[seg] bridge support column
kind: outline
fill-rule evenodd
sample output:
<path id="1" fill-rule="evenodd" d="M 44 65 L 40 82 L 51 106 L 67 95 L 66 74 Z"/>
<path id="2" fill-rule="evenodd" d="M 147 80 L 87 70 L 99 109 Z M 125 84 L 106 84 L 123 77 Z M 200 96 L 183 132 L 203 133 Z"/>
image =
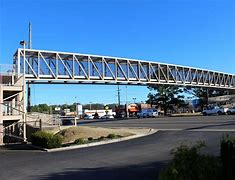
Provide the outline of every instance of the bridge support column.
<path id="1" fill-rule="evenodd" d="M 27 135 L 26 130 L 26 112 L 27 114 L 26 106 L 26 102 L 25 102 L 26 100 L 25 96 L 26 98 L 26 85 L 25 76 L 24 78 L 23 91 L 22 95 L 23 93 L 22 101 L 23 99 L 23 142 L 26 143 L 27 141 L 26 133 Z"/>
<path id="2" fill-rule="evenodd" d="M 2 106 L 3 100 L 3 92 L 1 84 L 0 87 L 0 145 L 4 144 L 3 143 L 3 104 Z"/>
<path id="3" fill-rule="evenodd" d="M 28 81 L 27 90 L 27 112 L 31 112 L 31 87 L 29 82 Z"/>

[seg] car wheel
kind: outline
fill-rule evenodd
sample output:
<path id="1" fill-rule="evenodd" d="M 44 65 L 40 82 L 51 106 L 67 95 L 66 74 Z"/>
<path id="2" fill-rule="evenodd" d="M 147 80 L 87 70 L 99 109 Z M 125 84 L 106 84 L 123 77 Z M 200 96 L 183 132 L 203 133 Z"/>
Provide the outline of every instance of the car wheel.
<path id="1" fill-rule="evenodd" d="M 228 111 L 227 114 L 230 115 L 232 114 L 231 111 Z"/>
<path id="2" fill-rule="evenodd" d="M 222 112 L 220 111 L 216 112 L 219 114 L 217 115 L 222 115 Z"/>
<path id="3" fill-rule="evenodd" d="M 206 116 L 208 114 L 205 112 L 203 112 L 203 115 Z"/>

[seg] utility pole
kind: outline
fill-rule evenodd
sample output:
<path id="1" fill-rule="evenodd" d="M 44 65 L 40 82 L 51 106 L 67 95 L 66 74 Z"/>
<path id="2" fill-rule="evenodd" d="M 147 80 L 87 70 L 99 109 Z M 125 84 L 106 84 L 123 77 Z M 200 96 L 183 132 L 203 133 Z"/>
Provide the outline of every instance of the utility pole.
<path id="1" fill-rule="evenodd" d="M 117 89 L 118 95 L 118 106 L 120 106 L 120 89 L 118 84 L 118 91 Z"/>
<path id="2" fill-rule="evenodd" d="M 127 84 L 126 86 L 126 117 L 129 118 L 128 104 L 127 93 Z"/>
<path id="3" fill-rule="evenodd" d="M 30 83 L 28 80 L 28 85 L 27 90 L 28 94 L 27 92 L 27 112 L 31 112 L 31 88 Z M 28 49 L 32 49 L 32 29 L 31 22 L 29 22 L 29 38 L 28 45 Z M 29 59 L 29 62 L 32 67 L 33 67 L 33 65 L 31 59 Z"/>
<path id="4" fill-rule="evenodd" d="M 205 89 L 207 90 L 207 107 L 209 104 L 209 88 Z"/>

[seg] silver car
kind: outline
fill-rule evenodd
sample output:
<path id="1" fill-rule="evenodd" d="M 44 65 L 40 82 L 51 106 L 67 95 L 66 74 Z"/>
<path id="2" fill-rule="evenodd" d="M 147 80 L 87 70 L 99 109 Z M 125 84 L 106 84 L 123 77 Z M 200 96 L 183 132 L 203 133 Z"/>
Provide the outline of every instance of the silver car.
<path id="1" fill-rule="evenodd" d="M 235 106 L 233 107 L 228 109 L 227 112 L 228 115 L 235 114 Z"/>

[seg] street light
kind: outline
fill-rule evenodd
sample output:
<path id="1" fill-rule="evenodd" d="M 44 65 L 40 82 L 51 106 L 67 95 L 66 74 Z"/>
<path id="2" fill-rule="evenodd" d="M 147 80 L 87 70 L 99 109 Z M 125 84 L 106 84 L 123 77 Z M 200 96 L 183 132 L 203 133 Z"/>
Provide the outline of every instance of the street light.
<path id="1" fill-rule="evenodd" d="M 133 100 L 135 104 L 135 102 L 136 98 L 134 96 Z"/>
<path id="2" fill-rule="evenodd" d="M 21 40 L 20 43 L 21 46 L 24 46 L 24 50 L 27 43 L 25 40 Z"/>
<path id="3" fill-rule="evenodd" d="M 75 108 L 76 113 L 77 118 L 78 116 L 78 103 L 76 95 L 75 98 L 75 106 L 76 110 Z"/>
<path id="4" fill-rule="evenodd" d="M 23 118 L 23 141 L 26 142 L 27 142 L 26 131 L 26 108 L 25 101 L 23 101 L 23 111 L 24 109 Z M 25 40 L 21 40 L 20 43 L 20 45 L 22 45 L 24 49 L 24 54 L 23 67 L 23 71 L 24 77 L 23 75 L 24 81 L 25 82 L 25 64 L 26 57 L 25 52 L 26 42 Z M 24 83 L 23 89 L 24 95 L 22 96 L 25 96 L 25 91 L 26 93 L 25 87 L 25 83 Z"/>

